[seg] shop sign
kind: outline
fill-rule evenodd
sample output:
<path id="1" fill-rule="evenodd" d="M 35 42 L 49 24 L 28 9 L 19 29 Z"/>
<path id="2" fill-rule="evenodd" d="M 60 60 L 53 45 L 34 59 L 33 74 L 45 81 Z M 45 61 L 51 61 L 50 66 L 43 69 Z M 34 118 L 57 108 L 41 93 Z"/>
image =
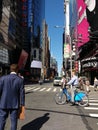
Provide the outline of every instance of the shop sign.
<path id="1" fill-rule="evenodd" d="M 88 57 L 90 58 L 83 59 L 81 62 L 93 60 L 96 60 L 96 57 Z"/>
<path id="2" fill-rule="evenodd" d="M 82 65 L 82 68 L 86 68 L 91 67 L 95 68 L 98 67 L 98 62 L 96 61 L 92 61 L 94 62 L 88 62 Z"/>

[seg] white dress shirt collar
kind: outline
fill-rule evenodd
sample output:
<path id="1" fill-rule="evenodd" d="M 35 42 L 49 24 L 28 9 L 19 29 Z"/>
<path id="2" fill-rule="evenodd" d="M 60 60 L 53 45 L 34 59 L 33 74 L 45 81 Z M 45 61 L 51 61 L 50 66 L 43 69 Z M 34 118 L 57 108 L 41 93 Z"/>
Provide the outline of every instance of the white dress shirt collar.
<path id="1" fill-rule="evenodd" d="M 9 74 L 18 74 L 16 72 L 12 72 Z"/>

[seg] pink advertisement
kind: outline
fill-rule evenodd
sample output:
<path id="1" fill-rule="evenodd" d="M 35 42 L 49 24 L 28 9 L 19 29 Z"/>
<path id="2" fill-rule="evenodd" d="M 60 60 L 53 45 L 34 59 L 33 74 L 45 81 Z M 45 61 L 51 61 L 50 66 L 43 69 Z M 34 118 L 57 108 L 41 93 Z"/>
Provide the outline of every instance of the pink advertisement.
<path id="1" fill-rule="evenodd" d="M 78 48 L 84 44 L 86 44 L 89 40 L 89 35 L 88 31 L 89 27 L 89 23 L 87 22 L 86 11 L 86 6 L 84 2 L 83 1 L 85 0 L 77 0 L 78 13 L 78 17 L 77 30 L 77 35 L 78 41 L 77 46 Z"/>

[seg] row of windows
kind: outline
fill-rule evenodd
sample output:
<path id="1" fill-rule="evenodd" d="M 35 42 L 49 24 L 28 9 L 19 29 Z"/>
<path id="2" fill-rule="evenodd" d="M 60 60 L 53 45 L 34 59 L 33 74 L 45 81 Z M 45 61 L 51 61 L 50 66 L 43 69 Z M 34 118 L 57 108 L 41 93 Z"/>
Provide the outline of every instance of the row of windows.
<path id="1" fill-rule="evenodd" d="M 8 50 L 0 46 L 0 62 L 4 63 L 8 63 Z"/>

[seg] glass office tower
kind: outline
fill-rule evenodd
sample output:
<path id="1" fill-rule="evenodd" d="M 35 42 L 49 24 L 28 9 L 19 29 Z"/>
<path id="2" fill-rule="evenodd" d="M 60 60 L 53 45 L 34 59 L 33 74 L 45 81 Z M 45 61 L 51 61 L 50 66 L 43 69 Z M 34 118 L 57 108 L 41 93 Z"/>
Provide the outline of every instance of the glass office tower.
<path id="1" fill-rule="evenodd" d="M 42 50 L 41 46 L 42 48 L 41 43 L 42 45 L 43 26 L 42 24 L 45 18 L 45 0 L 33 0 L 33 23 L 31 35 L 31 64 L 33 61 L 35 65 L 36 63 L 36 66 L 33 66 L 32 64 L 31 71 L 32 74 L 35 78 L 38 77 L 36 78 L 40 77 L 41 71 L 41 66 L 37 65 L 40 64 L 41 64 L 42 58 L 41 60 L 42 56 Z M 40 67 L 35 67 L 38 66 Z"/>
<path id="2" fill-rule="evenodd" d="M 0 62 L 2 62 L 1 55 L 1 54 L 5 54 L 5 56 L 7 60 L 3 60 L 8 63 L 6 64 L 18 63 L 20 67 L 20 69 L 25 69 L 29 71 L 30 71 L 30 65 L 33 55 L 35 54 L 31 53 L 31 51 L 33 48 L 37 48 L 40 50 L 41 38 L 42 23 L 42 19 L 46 18 L 45 17 L 45 10 L 44 12 L 45 5 L 45 1 L 43 0 L 3 0 L 3 6 L 5 3 L 9 3 L 6 6 L 7 12 L 7 16 L 5 12 L 6 19 L 9 21 L 6 23 L 5 23 L 7 27 L 6 30 L 5 35 L 0 35 L 3 39 L 2 38 L 2 43 L 0 38 Z M 0 7 L 1 5 L 0 16 L 0 23 L 2 20 L 2 1 L 0 1 L 1 2 Z M 7 44 L 3 44 L 3 46 L 1 45 L 7 38 Z M 0 32 L 4 32 L 2 31 L 1 30 L 1 26 L 0 28 Z M 37 57 L 41 57 L 38 55 L 37 53 Z M 1 48 L 4 47 L 4 49 Z M 6 50 L 6 51 L 3 50 L 7 49 Z M 3 51 L 4 53 L 1 52 Z M 2 27 L 2 24 L 1 25 Z M 36 60 L 36 57 L 35 58 Z"/>

